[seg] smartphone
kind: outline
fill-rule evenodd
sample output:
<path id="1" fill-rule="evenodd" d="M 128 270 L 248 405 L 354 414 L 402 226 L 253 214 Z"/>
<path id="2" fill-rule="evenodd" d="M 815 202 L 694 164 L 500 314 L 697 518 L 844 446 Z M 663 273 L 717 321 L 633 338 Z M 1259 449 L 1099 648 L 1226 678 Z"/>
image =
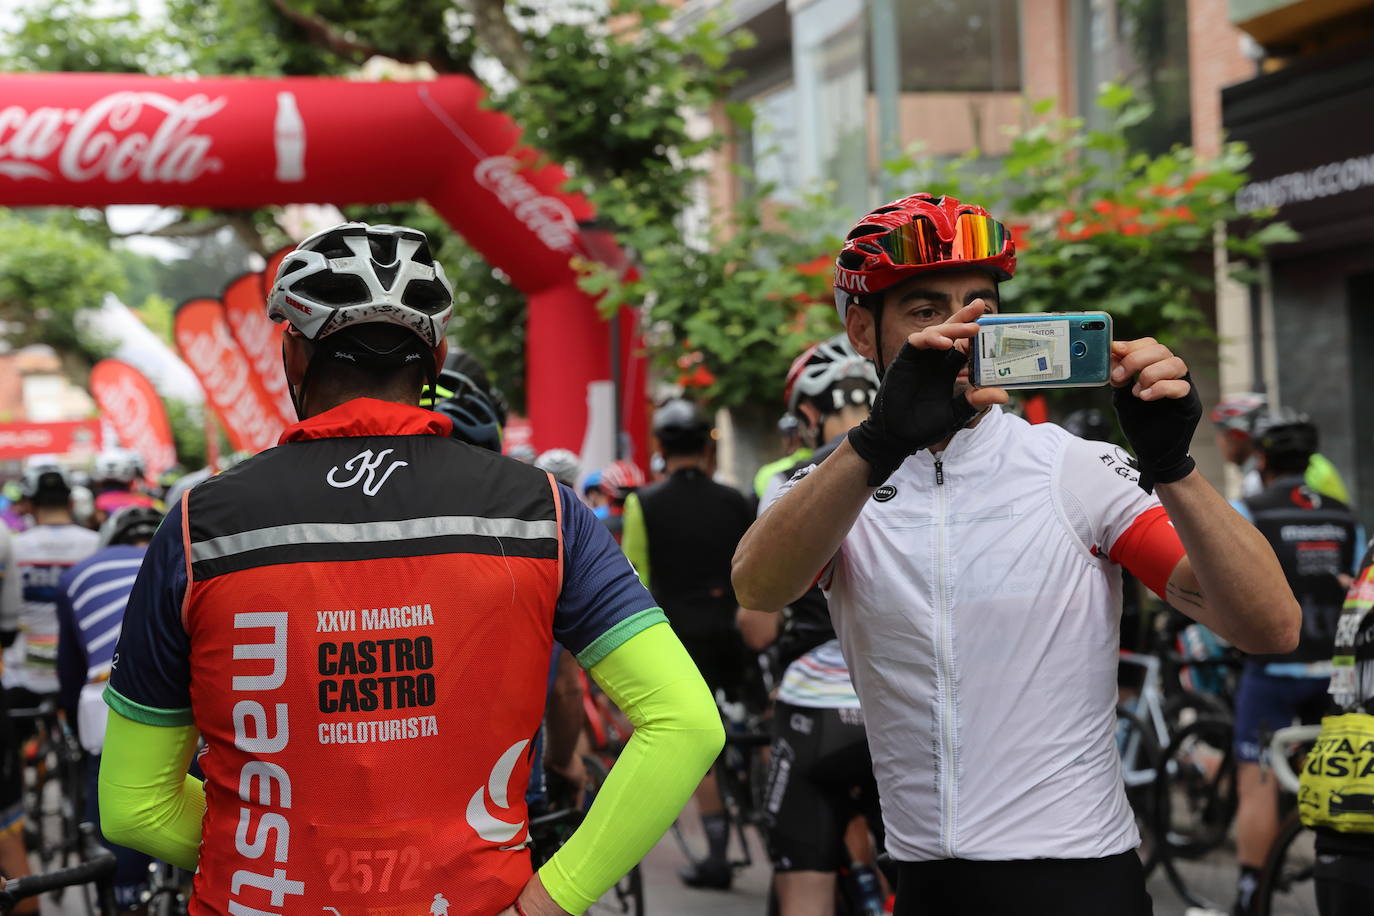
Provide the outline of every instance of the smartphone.
<path id="1" fill-rule="evenodd" d="M 973 342 L 970 375 L 974 385 L 1014 388 L 1088 387 L 1106 385 L 1109 380 L 1113 319 L 1105 312 L 1048 312 L 985 315 L 976 321 L 981 326 Z"/>

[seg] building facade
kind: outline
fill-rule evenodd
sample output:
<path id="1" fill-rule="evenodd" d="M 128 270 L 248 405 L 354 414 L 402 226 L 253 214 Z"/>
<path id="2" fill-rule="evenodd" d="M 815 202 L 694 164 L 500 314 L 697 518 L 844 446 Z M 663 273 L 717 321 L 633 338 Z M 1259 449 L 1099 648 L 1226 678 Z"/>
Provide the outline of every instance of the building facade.
<path id="1" fill-rule="evenodd" d="M 854 214 L 912 188 L 896 187 L 884 165 L 915 144 L 934 157 L 959 157 L 974 149 L 990 163 L 1009 149 L 1008 131 L 1031 125 L 1035 101 L 1053 99 L 1055 111 L 1095 121 L 1097 87 L 1109 81 L 1127 84 L 1154 107 L 1152 116 L 1133 131 L 1132 142 L 1152 153 L 1190 144 L 1204 157 L 1218 153 L 1223 141 L 1222 88 L 1256 75 L 1259 46 L 1235 24 L 1228 0 L 698 0 L 683 5 L 680 22 L 710 13 L 724 14 L 731 27 L 749 29 L 758 41 L 731 62 L 745 72 L 733 100 L 751 102 L 756 116 L 748 132 L 726 147 L 714 171 L 709 194 L 711 210 L 723 214 L 750 189 L 729 170 L 735 164 L 775 187 L 782 203 L 798 201 L 806 191 L 827 186 L 840 212 Z M 1251 291 L 1226 280 L 1226 264 L 1216 264 L 1219 285 L 1215 306 L 1221 345 L 1207 344 L 1188 355 L 1207 404 L 1224 392 L 1254 389 L 1257 345 Z M 1193 450 L 1207 476 L 1235 491 L 1240 475 L 1222 466 L 1210 428 L 1201 428 Z"/>

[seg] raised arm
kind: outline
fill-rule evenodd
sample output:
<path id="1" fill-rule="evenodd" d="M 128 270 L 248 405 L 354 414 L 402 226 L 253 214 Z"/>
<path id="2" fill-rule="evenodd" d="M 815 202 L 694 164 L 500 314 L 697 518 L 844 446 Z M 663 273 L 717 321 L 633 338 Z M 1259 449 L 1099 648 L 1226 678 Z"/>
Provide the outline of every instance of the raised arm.
<path id="1" fill-rule="evenodd" d="M 1298 645 L 1302 613 L 1271 546 L 1258 529 L 1241 517 L 1196 470 L 1176 483 L 1159 485 L 1157 492 L 1187 551 L 1169 579 L 1166 598 L 1171 605 L 1248 653 L 1263 654 L 1289 652 Z"/>
<path id="2" fill-rule="evenodd" d="M 1141 486 L 1156 491 L 1187 552 L 1169 579 L 1166 598 L 1176 608 L 1219 633 L 1245 652 L 1260 654 L 1289 652 L 1297 645 L 1301 624 L 1301 611 L 1272 548 L 1258 530 L 1244 520 L 1199 473 L 1187 451 L 1202 408 L 1184 362 L 1152 338 L 1112 344 L 1114 400 L 1121 425 L 1140 462 Z"/>
<path id="3" fill-rule="evenodd" d="M 791 486 L 750 528 L 738 546 L 732 564 L 732 581 L 741 607 L 776 612 L 802 595 L 814 582 L 819 572 L 832 559 L 874 489 L 868 485 L 869 466 L 846 441 L 824 462 Z"/>
<path id="4" fill-rule="evenodd" d="M 871 494 L 909 455 L 943 442 L 984 407 L 1008 401 L 1006 392 L 997 388 L 978 389 L 954 396 L 956 377 L 966 363 L 966 345 L 978 332 L 977 318 L 985 312 L 985 302 L 977 299 L 952 314 L 948 322 L 911 334 L 888 365 L 868 419 L 850 431 L 846 441 L 818 467 L 805 476 L 760 516 L 740 543 L 732 565 L 732 579 L 741 607 L 775 611 L 802 595 L 834 555 Z"/>

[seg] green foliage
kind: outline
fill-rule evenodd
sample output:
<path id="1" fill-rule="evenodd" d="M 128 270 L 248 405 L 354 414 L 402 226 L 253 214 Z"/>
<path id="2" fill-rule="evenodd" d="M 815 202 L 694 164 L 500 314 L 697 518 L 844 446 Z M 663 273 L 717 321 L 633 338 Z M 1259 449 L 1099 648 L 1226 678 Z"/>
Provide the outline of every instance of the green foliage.
<path id="1" fill-rule="evenodd" d="M 699 171 L 690 161 L 718 144 L 722 137 L 715 131 L 692 132 L 685 113 L 710 110 L 740 75 L 725 68 L 730 52 L 752 43 L 746 32 L 723 33 L 717 20 L 709 17 L 685 33 L 662 25 L 672 11 L 659 0 L 619 0 L 611 5 L 616 16 L 624 17 L 625 27 L 611 30 L 597 21 L 596 12 L 603 4 L 574 0 L 563 7 L 559 19 L 545 30 L 525 33 L 529 65 L 517 88 L 493 95 L 493 104 L 511 115 L 525 130 L 528 140 L 553 160 L 573 164 L 572 189 L 587 193 L 597 205 L 600 219 L 616 228 L 673 220 L 683 211 Z"/>
<path id="2" fill-rule="evenodd" d="M 1212 260 L 1214 226 L 1229 223 L 1228 252 L 1236 258 L 1258 258 L 1266 246 L 1295 238 L 1285 224 L 1256 221 L 1248 231 L 1236 232 L 1235 194 L 1244 183 L 1249 157 L 1242 144 L 1228 144 L 1215 160 L 1199 161 L 1191 148 L 1177 146 L 1157 157 L 1136 151 L 1127 137 L 1131 128 L 1148 118 L 1151 110 L 1126 87 L 1107 84 L 1098 96 L 1106 127 L 1088 131 L 1081 118 L 1060 118 L 1039 123 L 1016 135 L 1000 167 L 989 173 L 975 154 L 944 162 L 914 156 L 890 165 L 906 187 L 944 193 L 984 205 L 1006 223 L 1019 227 L 1017 276 L 1002 291 L 1013 307 L 1026 310 L 1108 310 L 1116 318 L 1118 337 L 1154 336 L 1171 345 L 1213 336 L 1202 305 L 1215 284 Z"/>
<path id="3" fill-rule="evenodd" d="M 160 31 L 149 29 L 137 14 L 135 2 L 128 0 L 120 7 L 105 3 L 106 14 L 95 14 L 88 11 L 89 4 L 75 0 L 50 0 L 46 4 L 25 10 L 18 29 L 6 37 L 0 49 L 0 67 L 7 71 L 107 72 L 122 73 L 166 73 L 171 63 Z"/>
<path id="4" fill-rule="evenodd" d="M 163 398 L 173 435 L 178 461 L 187 471 L 197 470 L 206 464 L 206 444 L 203 406 L 174 398 Z"/>
<path id="5" fill-rule="evenodd" d="M 582 285 L 592 293 L 606 293 L 602 306 L 608 311 L 621 305 L 649 301 L 648 343 L 672 379 L 699 364 L 706 372 L 699 374 L 700 396 L 715 407 L 736 407 L 761 401 L 778 404 L 787 366 L 804 347 L 836 332 L 840 328 L 831 296 L 828 260 L 840 243 L 823 230 L 829 211 L 820 195 L 769 218 L 764 202 L 768 187 L 737 205 L 726 228 L 717 227 L 701 245 L 687 244 L 673 225 L 646 223 L 626 228 L 621 234 L 636 254 L 637 279 L 629 281 L 604 268 L 590 266 Z M 826 259 L 819 270 L 799 270 L 820 258 Z"/>
<path id="6" fill-rule="evenodd" d="M 0 209 L 0 235 L 5 241 L 0 250 L 0 340 L 14 347 L 43 342 L 62 353 L 77 354 L 91 364 L 104 355 L 105 345 L 78 329 L 77 316 L 83 310 L 99 308 L 106 292 L 123 293 L 124 279 L 118 262 L 105 245 L 82 233 L 51 222 L 26 219 L 10 211 Z"/>

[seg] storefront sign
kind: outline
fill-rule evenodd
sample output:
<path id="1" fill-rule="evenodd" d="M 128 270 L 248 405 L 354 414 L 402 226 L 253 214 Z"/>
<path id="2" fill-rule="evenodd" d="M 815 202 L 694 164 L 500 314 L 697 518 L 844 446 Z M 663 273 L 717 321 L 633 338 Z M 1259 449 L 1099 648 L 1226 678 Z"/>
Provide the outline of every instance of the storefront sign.
<path id="1" fill-rule="evenodd" d="M 1350 244 L 1366 233 L 1374 207 L 1374 117 L 1374 63 L 1367 54 L 1349 53 L 1307 61 L 1223 90 L 1224 122 L 1228 139 L 1246 142 L 1253 159 L 1248 171 L 1250 181 L 1237 192 L 1236 204 L 1243 214 L 1271 207 L 1303 237 L 1302 246 Z"/>

